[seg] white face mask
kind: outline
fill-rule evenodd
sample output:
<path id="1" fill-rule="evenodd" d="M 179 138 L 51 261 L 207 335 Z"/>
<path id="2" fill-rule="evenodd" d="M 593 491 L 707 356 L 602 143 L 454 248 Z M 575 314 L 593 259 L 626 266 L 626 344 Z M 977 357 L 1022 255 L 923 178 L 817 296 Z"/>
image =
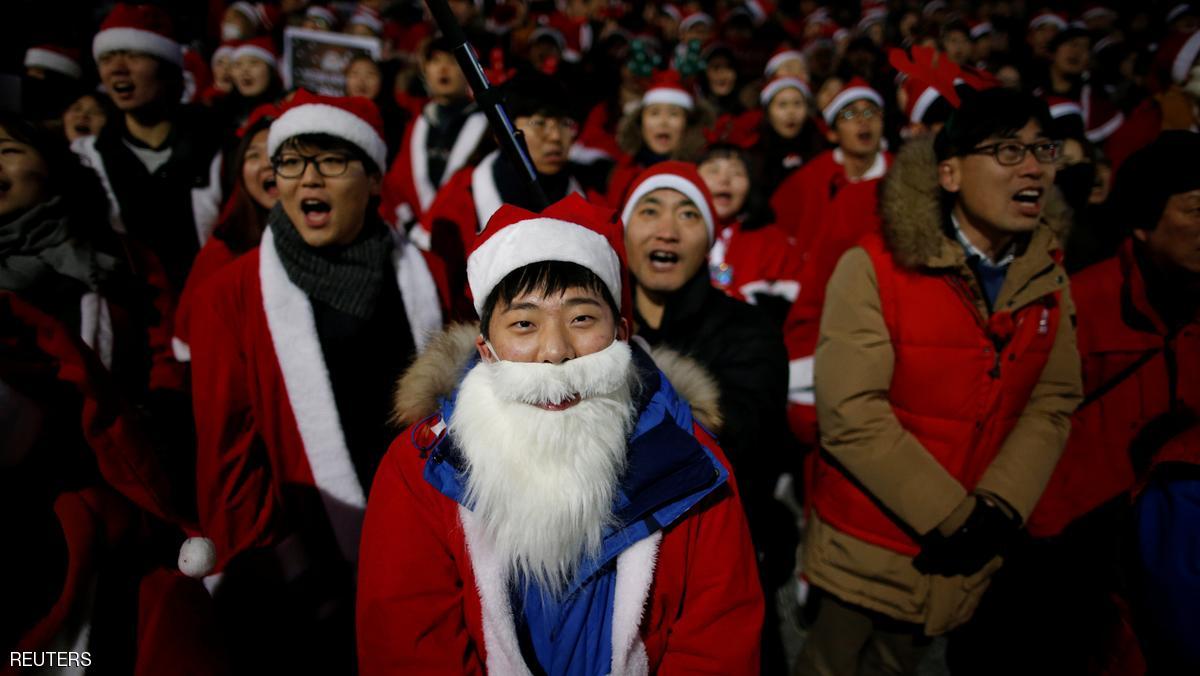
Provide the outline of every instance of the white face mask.
<path id="1" fill-rule="evenodd" d="M 238 25 L 231 23 L 226 23 L 221 26 L 222 41 L 229 41 L 242 39 L 242 35 L 240 27 Z"/>

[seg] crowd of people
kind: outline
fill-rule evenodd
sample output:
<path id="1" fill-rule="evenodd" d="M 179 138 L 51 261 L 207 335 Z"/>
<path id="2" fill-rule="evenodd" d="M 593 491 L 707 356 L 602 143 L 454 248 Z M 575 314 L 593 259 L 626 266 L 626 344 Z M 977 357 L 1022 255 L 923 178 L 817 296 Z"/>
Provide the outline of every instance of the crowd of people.
<path id="1" fill-rule="evenodd" d="M 970 0 L 777 0 L 448 0 L 511 122 L 539 186 L 498 138 L 459 65 L 461 55 L 418 0 L 103 3 L 75 16 L 50 1 L 22 27 L 22 59 L 0 65 L 19 96 L 0 103 L 0 530 L 7 547 L 0 673 L 155 673 L 914 674 L 930 665 L 950 674 L 1199 674 L 1200 662 L 1200 3 Z M 283 45 L 292 28 L 366 38 L 376 51 L 321 62 L 338 93 L 296 88 Z"/>

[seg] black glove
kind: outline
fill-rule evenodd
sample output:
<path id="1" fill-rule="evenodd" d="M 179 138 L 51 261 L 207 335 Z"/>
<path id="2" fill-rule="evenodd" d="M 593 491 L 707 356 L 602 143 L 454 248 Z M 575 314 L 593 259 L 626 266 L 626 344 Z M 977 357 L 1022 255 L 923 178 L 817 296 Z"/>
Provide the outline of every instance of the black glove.
<path id="1" fill-rule="evenodd" d="M 922 549 L 913 562 L 914 567 L 923 574 L 950 576 L 960 575 L 969 576 L 979 571 L 994 557 L 1003 556 L 1016 541 L 1021 525 L 1019 519 L 1008 514 L 990 498 L 977 497 L 976 505 L 964 524 L 949 536 L 944 536 L 936 528 L 922 539 Z"/>

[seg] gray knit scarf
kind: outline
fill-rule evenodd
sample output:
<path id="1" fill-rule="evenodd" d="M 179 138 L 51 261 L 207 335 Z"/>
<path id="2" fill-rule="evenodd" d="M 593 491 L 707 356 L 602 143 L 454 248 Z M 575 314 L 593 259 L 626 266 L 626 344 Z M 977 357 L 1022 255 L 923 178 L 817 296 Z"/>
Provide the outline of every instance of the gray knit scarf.
<path id="1" fill-rule="evenodd" d="M 55 274 L 78 280 L 91 290 L 97 290 L 119 265 L 117 257 L 95 251 L 86 240 L 77 237 L 61 197 L 56 196 L 9 221 L 0 223 L 0 289 L 19 291 L 31 288 L 49 276 Z M 96 227 L 108 227 L 104 222 Z"/>
<path id="2" fill-rule="evenodd" d="M 382 287 L 393 246 L 386 224 L 369 212 L 363 229 L 355 241 L 347 245 L 333 245 L 317 248 L 309 246 L 301 237 L 284 211 L 281 204 L 276 204 L 269 217 L 268 226 L 274 235 L 274 242 L 289 279 L 309 296 L 347 314 L 362 319 L 369 319 L 373 312 Z"/>

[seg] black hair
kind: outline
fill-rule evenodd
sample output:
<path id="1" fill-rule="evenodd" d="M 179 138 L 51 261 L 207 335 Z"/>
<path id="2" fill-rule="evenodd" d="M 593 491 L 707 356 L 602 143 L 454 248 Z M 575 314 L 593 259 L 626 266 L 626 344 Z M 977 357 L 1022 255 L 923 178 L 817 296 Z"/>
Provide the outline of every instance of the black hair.
<path id="1" fill-rule="evenodd" d="M 769 193 L 761 189 L 762 181 L 757 163 L 752 162 L 749 153 L 739 146 L 728 143 L 716 143 L 707 147 L 695 163 L 697 167 L 712 159 L 736 159 L 741 161 L 745 167 L 750 181 L 750 189 L 741 210 L 738 215 L 742 220 L 743 228 L 752 229 L 770 224 L 775 217 L 768 200 Z"/>
<path id="2" fill-rule="evenodd" d="M 438 35 L 427 43 L 423 51 L 424 60 L 430 60 L 435 52 L 442 52 L 453 56 L 454 52 L 455 44 L 451 39 L 443 35 Z"/>
<path id="3" fill-rule="evenodd" d="M 277 159 L 283 150 L 297 150 L 301 148 L 312 148 L 324 152 L 343 152 L 352 159 L 361 161 L 369 174 L 376 175 L 381 173 L 381 168 L 362 149 L 346 140 L 329 134 L 318 133 L 316 134 L 302 134 L 288 138 L 279 147 L 272 159 Z"/>
<path id="4" fill-rule="evenodd" d="M 1110 202 L 1113 216 L 1125 227 L 1132 229 L 1154 230 L 1171 196 L 1200 189 L 1200 165 L 1195 161 L 1200 154 L 1200 133 L 1177 130 L 1163 132 L 1159 137 L 1130 156 L 1120 167 L 1116 175 Z"/>
<path id="5" fill-rule="evenodd" d="M 542 115 L 548 117 L 569 117 L 568 107 L 570 98 L 564 85 L 555 77 L 533 70 L 527 70 L 519 73 L 502 86 L 507 112 L 512 119 L 525 116 Z"/>
<path id="6" fill-rule="evenodd" d="M 32 123 L 13 113 L 0 111 L 0 127 L 16 141 L 32 147 L 41 157 L 47 168 L 47 194 L 51 196 L 62 196 L 68 212 L 83 218 L 85 222 L 93 220 L 99 215 L 108 214 L 108 199 L 95 172 L 83 165 L 76 154 L 72 151 L 63 135 Z"/>
<path id="7" fill-rule="evenodd" d="M 963 96 L 961 106 L 951 114 L 945 125 L 935 138 L 934 147 L 938 161 L 965 154 L 989 137 L 1012 134 L 1023 128 L 1031 121 L 1036 121 L 1047 135 L 1053 133 L 1052 119 L 1045 102 L 1029 94 L 1001 87 L 996 87 L 979 92 L 967 93 Z"/>
<path id="8" fill-rule="evenodd" d="M 564 261 L 541 261 L 520 267 L 507 274 L 491 292 L 485 302 L 481 316 L 480 332 L 485 339 L 489 339 L 489 324 L 496 308 L 502 304 L 506 306 L 522 295 L 536 291 L 548 296 L 560 295 L 572 288 L 581 288 L 600 295 L 612 310 L 615 319 L 620 319 L 620 314 L 617 305 L 604 282 L 592 271 L 578 264 Z"/>

